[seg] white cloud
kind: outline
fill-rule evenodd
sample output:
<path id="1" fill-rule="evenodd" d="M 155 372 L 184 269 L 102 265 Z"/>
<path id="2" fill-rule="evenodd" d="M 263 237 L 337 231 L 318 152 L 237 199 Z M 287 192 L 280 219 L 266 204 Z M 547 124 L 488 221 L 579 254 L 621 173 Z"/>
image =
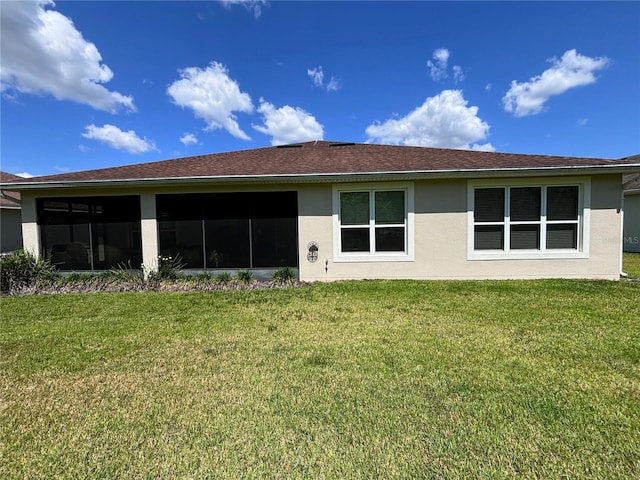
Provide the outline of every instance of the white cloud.
<path id="1" fill-rule="evenodd" d="M 86 138 L 96 140 L 102 142 L 115 149 L 124 150 L 130 153 L 137 154 L 157 150 L 154 142 L 145 138 L 138 137 L 134 130 L 124 131 L 120 130 L 118 127 L 108 124 L 98 127 L 92 124 L 85 127 L 85 132 L 81 135 Z"/>
<path id="2" fill-rule="evenodd" d="M 427 65 L 430 70 L 430 75 L 433 81 L 440 82 L 449 78 L 448 64 L 450 56 L 451 55 L 449 50 L 445 48 L 435 49 L 432 55 L 432 60 L 427 60 Z M 454 84 L 457 84 L 465 79 L 464 73 L 461 67 L 455 64 L 452 68 L 452 72 Z"/>
<path id="3" fill-rule="evenodd" d="M 324 79 L 324 74 L 322 65 L 317 67 L 307 70 L 307 74 L 312 80 L 314 86 L 322 89 L 326 89 L 327 92 L 336 91 L 340 89 L 340 83 L 338 78 L 332 76 L 328 82 L 325 88 Z"/>
<path id="4" fill-rule="evenodd" d="M 465 75 L 461 67 L 455 64 L 452 68 L 454 81 L 456 84 L 464 80 L 465 79 Z"/>
<path id="5" fill-rule="evenodd" d="M 312 79 L 314 86 L 322 88 L 324 79 L 324 74 L 322 66 L 318 66 L 317 68 L 308 69 L 307 72 L 308 76 Z"/>
<path id="6" fill-rule="evenodd" d="M 197 137 L 192 133 L 186 133 L 181 137 L 180 138 L 180 142 L 182 142 L 185 146 L 197 144 L 198 142 Z"/>
<path id="7" fill-rule="evenodd" d="M 433 97 L 427 98 L 425 102 L 404 117 L 388 119 L 382 123 L 377 122 L 367 127 L 365 133 L 369 137 L 368 142 L 431 147 L 494 151 L 493 147 L 490 143 L 480 144 L 476 143 L 486 138 L 490 127 L 477 116 L 478 108 L 474 106 L 468 107 L 461 90 L 446 90 Z"/>
<path id="8" fill-rule="evenodd" d="M 108 66 L 102 63 L 102 57 L 94 44 L 84 39 L 82 33 L 76 29 L 71 19 L 51 9 L 54 5 L 53 1 L 46 0 L 34 1 L 3 1 L 0 10 L 0 24 L 2 49 L 0 75 L 0 90 L 11 96 L 10 90 L 28 94 L 50 94 L 59 100 L 69 100 L 88 105 L 94 108 L 113 113 L 122 108 L 135 111 L 133 98 L 105 88 L 102 84 L 110 81 L 113 77 L 113 73 Z"/>
<path id="9" fill-rule="evenodd" d="M 428 60 L 427 65 L 430 69 L 430 73 L 431 77 L 434 81 L 438 81 L 443 80 L 448 77 L 447 70 L 448 61 L 450 54 L 448 49 L 442 48 L 434 50 L 432 57 L 434 61 Z"/>
<path id="10" fill-rule="evenodd" d="M 260 17 L 262 13 L 262 8 L 268 6 L 269 2 L 266 0 L 219 0 L 224 6 L 228 8 L 232 5 L 241 5 L 245 7 L 249 11 L 253 14 L 256 19 Z"/>
<path id="11" fill-rule="evenodd" d="M 580 118 L 577 120 L 577 124 L 580 126 L 583 126 L 587 124 L 588 122 L 588 118 Z"/>
<path id="12" fill-rule="evenodd" d="M 271 145 L 280 145 L 315 140 L 322 140 L 324 135 L 323 126 L 317 121 L 313 115 L 298 107 L 295 108 L 287 105 L 280 108 L 276 108 L 270 103 L 261 98 L 258 112 L 262 114 L 262 119 L 265 125 L 253 125 L 253 128 L 260 132 L 272 136 Z"/>
<path id="13" fill-rule="evenodd" d="M 21 172 L 19 173 L 14 174 L 19 177 L 26 178 L 32 178 L 36 176 L 27 172 Z"/>
<path id="14" fill-rule="evenodd" d="M 573 49 L 565 52 L 560 59 L 554 58 L 550 59 L 552 66 L 540 75 L 533 77 L 527 82 L 520 83 L 514 80 L 503 98 L 504 109 L 517 117 L 532 115 L 542 112 L 545 104 L 550 97 L 561 94 L 572 88 L 588 85 L 596 82 L 595 72 L 606 67 L 610 61 L 607 57 L 593 58 L 581 55 Z"/>
<path id="15" fill-rule="evenodd" d="M 340 83 L 338 79 L 332 76 L 326 87 L 327 92 L 335 91 L 339 90 L 340 86 Z"/>
<path id="16" fill-rule="evenodd" d="M 207 124 L 206 130 L 224 129 L 236 138 L 250 140 L 249 136 L 239 127 L 236 117 L 232 112 L 243 112 L 250 113 L 254 110 L 250 95 L 240 91 L 238 83 L 229 77 L 227 68 L 218 62 L 211 62 L 207 68 L 190 67 L 180 70 L 181 79 L 173 82 L 166 91 L 176 105 L 192 109 L 196 117 L 203 119 Z"/>

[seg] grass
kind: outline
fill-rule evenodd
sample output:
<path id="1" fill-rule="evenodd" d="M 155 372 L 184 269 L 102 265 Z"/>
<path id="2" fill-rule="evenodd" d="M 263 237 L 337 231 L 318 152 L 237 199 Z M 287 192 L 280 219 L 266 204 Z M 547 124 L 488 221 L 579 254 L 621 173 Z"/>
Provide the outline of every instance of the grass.
<path id="1" fill-rule="evenodd" d="M 625 252 L 623 255 L 623 271 L 627 273 L 629 278 L 640 279 L 640 253 L 635 253 Z"/>
<path id="2" fill-rule="evenodd" d="M 474 478 L 637 478 L 640 474 L 640 282 L 548 281 L 459 282 L 370 281 L 323 284 L 280 290 L 175 293 L 159 292 L 9 297 L 1 298 L 0 338 L 2 351 L 0 421 L 0 478 Z"/>

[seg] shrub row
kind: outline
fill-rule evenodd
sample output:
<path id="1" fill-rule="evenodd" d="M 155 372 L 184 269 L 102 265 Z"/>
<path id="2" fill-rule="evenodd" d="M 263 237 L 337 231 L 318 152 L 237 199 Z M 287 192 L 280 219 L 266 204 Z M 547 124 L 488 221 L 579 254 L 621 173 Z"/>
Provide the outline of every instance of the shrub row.
<path id="1" fill-rule="evenodd" d="M 246 270 L 239 271 L 235 277 L 228 272 L 223 272 L 216 274 L 205 273 L 194 275 L 187 275 L 182 272 L 183 265 L 179 260 L 163 257 L 158 258 L 158 269 L 145 276 L 143 271 L 123 265 L 103 273 L 81 273 L 61 274 L 55 271 L 50 263 L 34 256 L 28 252 L 20 250 L 0 257 L 0 291 L 5 294 L 35 294 L 143 291 L 152 290 L 174 291 L 276 288 L 300 284 L 293 269 L 287 267 L 277 270 L 270 281 L 259 281 L 254 279 L 252 271 Z"/>

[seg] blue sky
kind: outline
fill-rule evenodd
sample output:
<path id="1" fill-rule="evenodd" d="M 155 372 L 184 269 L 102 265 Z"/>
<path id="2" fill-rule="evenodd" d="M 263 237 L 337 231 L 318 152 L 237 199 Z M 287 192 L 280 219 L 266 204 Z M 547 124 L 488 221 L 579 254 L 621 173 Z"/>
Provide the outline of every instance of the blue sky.
<path id="1" fill-rule="evenodd" d="M 16 174 L 41 175 L 319 139 L 556 155 L 617 158 L 640 153 L 640 2 L 269 2 L 265 1 L 133 2 L 2 1 L 1 6 L 1 170 Z"/>

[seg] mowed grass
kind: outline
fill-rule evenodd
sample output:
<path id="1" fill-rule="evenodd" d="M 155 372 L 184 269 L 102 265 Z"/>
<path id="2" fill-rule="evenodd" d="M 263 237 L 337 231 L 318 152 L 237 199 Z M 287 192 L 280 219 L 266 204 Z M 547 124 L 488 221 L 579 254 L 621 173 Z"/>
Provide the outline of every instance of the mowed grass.
<path id="1" fill-rule="evenodd" d="M 640 474 L 640 282 L 551 281 L 451 282 L 371 281 L 323 284 L 280 290 L 197 293 L 134 293 L 6 297 L 1 299 L 1 478 L 287 478 L 541 478 L 637 478 Z"/>
<path id="2" fill-rule="evenodd" d="M 634 279 L 640 279 L 640 253 L 625 252 L 623 255 L 623 271 L 628 274 L 628 277 Z"/>

